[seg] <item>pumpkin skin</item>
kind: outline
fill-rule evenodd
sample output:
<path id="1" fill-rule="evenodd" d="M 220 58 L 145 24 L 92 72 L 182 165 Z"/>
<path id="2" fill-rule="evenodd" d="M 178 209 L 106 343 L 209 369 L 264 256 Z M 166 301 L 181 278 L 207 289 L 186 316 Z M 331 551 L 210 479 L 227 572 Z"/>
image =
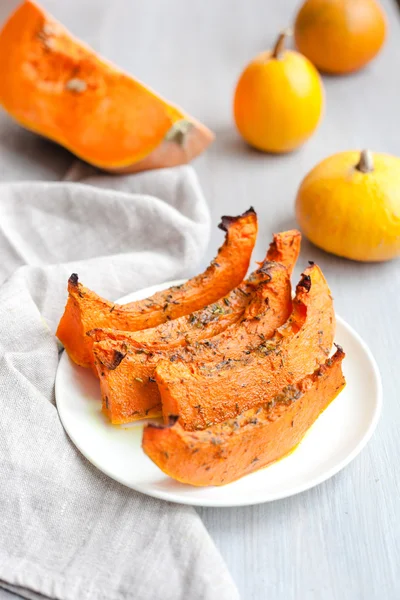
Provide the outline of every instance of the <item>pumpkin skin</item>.
<path id="1" fill-rule="evenodd" d="M 238 131 L 249 144 L 259 150 L 271 153 L 286 153 L 298 148 L 311 136 L 318 126 L 323 112 L 324 102 L 324 90 L 319 74 L 309 60 L 297 52 L 281 49 L 276 52 L 279 40 L 274 50 L 262 53 L 249 63 L 241 75 L 237 84 L 234 97 L 234 117 Z"/>
<path id="2" fill-rule="evenodd" d="M 259 469 L 265 467 L 289 454 L 301 441 L 307 431 L 325 408 L 329 405 L 345 386 L 345 380 L 340 366 L 345 355 L 339 347 L 337 352 L 313 373 L 279 394 L 269 403 L 256 408 L 252 408 L 235 418 L 213 426 L 201 431 L 185 431 L 179 420 L 173 419 L 170 425 L 163 426 L 149 424 L 144 428 L 142 446 L 145 453 L 164 473 L 183 483 L 196 486 L 225 485 Z"/>
<path id="3" fill-rule="evenodd" d="M 256 274 L 259 283 L 240 321 L 228 327 L 216 336 L 180 348 L 162 349 L 152 348 L 146 351 L 131 344 L 127 340 L 116 342 L 110 339 L 94 344 L 93 350 L 100 383 L 103 402 L 103 411 L 112 423 L 123 423 L 142 418 L 158 410 L 161 415 L 161 397 L 154 377 L 156 366 L 160 360 L 207 363 L 207 368 L 211 368 L 227 356 L 232 360 L 260 344 L 260 339 L 269 339 L 278 327 L 282 325 L 290 315 L 292 306 L 290 277 L 286 268 L 278 263 L 265 262 Z M 223 311 L 223 303 L 218 304 Z"/>
<path id="4" fill-rule="evenodd" d="M 238 217 L 223 217 L 219 227 L 226 232 L 225 242 L 219 250 L 216 259 L 212 261 L 207 270 L 179 286 L 158 292 L 149 298 L 124 305 L 119 305 L 102 298 L 81 284 L 76 274 L 70 277 L 68 284 L 68 300 L 56 333 L 72 360 L 81 366 L 94 368 L 92 341 L 86 333 L 96 328 L 113 328 L 121 330 L 136 331 L 152 327 L 191 313 L 217 301 L 241 283 L 247 272 L 257 235 L 257 216 L 253 209 L 250 209 Z"/>
<path id="5" fill-rule="evenodd" d="M 332 297 L 327 283 L 318 265 L 312 265 L 306 269 L 296 289 L 292 313 L 286 323 L 278 328 L 270 340 L 259 340 L 259 345 L 232 361 L 228 355 L 211 369 L 199 361 L 191 364 L 163 360 L 158 363 L 154 374 L 159 388 L 162 402 L 164 421 L 168 423 L 170 416 L 179 416 L 181 426 L 188 430 L 200 430 L 238 415 L 244 411 L 268 402 L 285 387 L 294 384 L 317 367 L 329 354 L 333 342 L 335 329 L 335 317 Z"/>
<path id="6" fill-rule="evenodd" d="M 372 60 L 379 52 L 385 40 L 386 34 L 386 19 L 382 8 L 376 0 L 307 0 L 302 6 L 296 18 L 294 30 L 295 42 L 299 51 L 303 54 L 321 71 L 333 74 L 346 74 L 360 69 Z"/>
<path id="7" fill-rule="evenodd" d="M 167 102 L 141 83 L 98 56 L 95 52 L 72 36 L 64 27 L 34 2 L 27 0 L 12 14 L 0 33 L 0 51 L 2 70 L 0 82 L 0 104 L 21 125 L 58 143 L 89 163 L 105 170 L 122 173 L 179 165 L 188 162 L 203 151 L 212 141 L 214 136 L 207 128 L 175 106 Z"/>
<path id="8" fill-rule="evenodd" d="M 317 246 L 326 251 L 348 259 L 365 262 L 376 262 L 390 260 L 400 255 L 400 158 L 384 154 L 350 151 L 336 154 L 325 159 L 310 171 L 301 183 L 296 200 L 296 214 L 297 220 L 306 237 Z M 370 169 L 360 170 L 361 157 L 369 156 Z"/>

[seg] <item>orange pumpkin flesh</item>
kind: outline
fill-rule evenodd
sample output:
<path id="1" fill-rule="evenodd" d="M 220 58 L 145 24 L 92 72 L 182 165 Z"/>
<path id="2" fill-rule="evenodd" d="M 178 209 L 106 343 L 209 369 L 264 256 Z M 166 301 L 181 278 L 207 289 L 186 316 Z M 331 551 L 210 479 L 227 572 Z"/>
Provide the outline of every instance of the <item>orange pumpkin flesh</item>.
<path id="1" fill-rule="evenodd" d="M 290 314 L 292 308 L 290 277 L 286 267 L 277 263 L 265 262 L 257 273 L 260 282 L 239 323 L 230 326 L 218 335 L 190 346 L 160 350 L 155 347 L 148 350 L 132 345 L 127 341 L 117 341 L 110 339 L 94 344 L 93 351 L 100 381 L 103 401 L 103 410 L 112 423 L 122 423 L 142 418 L 161 410 L 161 399 L 154 375 L 157 364 L 160 360 L 208 363 L 206 367 L 211 369 L 210 363 L 217 364 L 228 355 L 231 361 L 260 344 L 260 340 L 265 340 L 272 336 L 276 329 L 286 321 Z"/>
<path id="2" fill-rule="evenodd" d="M 167 423 L 170 416 L 179 415 L 182 426 L 188 430 L 203 429 L 213 424 L 232 418 L 244 411 L 269 401 L 287 385 L 291 385 L 314 370 L 328 355 L 334 339 L 335 321 L 332 298 L 326 280 L 318 267 L 314 265 L 306 269 L 296 290 L 292 314 L 286 323 L 276 331 L 275 335 L 268 341 L 261 340 L 257 348 L 248 352 L 243 352 L 239 359 L 230 360 L 230 356 L 209 368 L 201 362 L 189 364 L 161 360 L 156 367 L 155 376 L 161 395 L 164 419 Z"/>
<path id="3" fill-rule="evenodd" d="M 96 328 L 115 328 L 121 330 L 134 331 L 154 327 L 162 323 L 191 313 L 217 301 L 242 282 L 248 268 L 257 233 L 257 217 L 253 209 L 238 217 L 223 217 L 220 227 L 226 232 L 226 239 L 217 256 L 205 272 L 189 280 L 181 286 L 176 286 L 155 294 L 149 298 L 124 305 L 115 304 L 104 299 L 79 283 L 76 275 L 70 277 L 68 284 L 69 295 L 64 314 L 60 321 L 56 334 L 65 347 L 72 360 L 81 366 L 93 368 L 92 340 L 85 333 Z"/>
<path id="4" fill-rule="evenodd" d="M 98 56 L 95 52 L 75 38 L 59 23 L 37 4 L 29 0 L 20 5 L 5 24 L 0 34 L 1 77 L 0 84 L 0 103 L 9 114 L 25 127 L 59 143 L 84 160 L 102 169 L 119 172 L 131 172 L 186 163 L 203 151 L 213 141 L 213 134 L 197 121 L 163 99 L 141 83 Z"/>
<path id="5" fill-rule="evenodd" d="M 142 443 L 143 450 L 164 473 L 181 482 L 197 486 L 224 485 L 270 464 L 289 454 L 300 442 L 307 431 L 321 413 L 340 392 L 345 385 L 341 364 L 345 354 L 339 347 L 334 356 L 312 374 L 285 389 L 269 402 L 257 408 L 252 408 L 235 418 L 210 427 L 204 431 L 189 432 L 184 429 L 179 420 L 168 426 L 147 425 L 144 429 Z"/>

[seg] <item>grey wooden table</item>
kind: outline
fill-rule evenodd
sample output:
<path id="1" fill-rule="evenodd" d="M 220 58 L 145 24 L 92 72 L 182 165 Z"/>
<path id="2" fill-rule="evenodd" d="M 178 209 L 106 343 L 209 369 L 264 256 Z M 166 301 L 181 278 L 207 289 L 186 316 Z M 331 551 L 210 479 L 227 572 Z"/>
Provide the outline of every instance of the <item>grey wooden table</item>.
<path id="1" fill-rule="evenodd" d="M 293 205 L 297 187 L 305 173 L 326 155 L 342 150 L 363 147 L 400 155 L 400 14 L 394 0 L 382 0 L 390 19 L 390 35 L 382 55 L 364 71 L 349 77 L 323 79 L 328 97 L 325 118 L 316 135 L 298 153 L 274 158 L 251 150 L 244 145 L 233 128 L 231 113 L 233 87 L 241 69 L 252 56 L 272 44 L 278 31 L 291 22 L 298 3 L 293 0 L 190 0 L 149 0 L 142 2 L 96 0 L 74 1 L 41 0 L 44 5 L 87 42 L 205 122 L 217 133 L 216 143 L 194 163 L 216 223 L 221 214 L 236 214 L 253 205 L 260 216 L 260 234 L 255 258 L 261 259 L 272 232 L 294 226 Z M 400 312 L 399 308 L 400 262 L 377 265 L 361 265 L 332 257 L 304 242 L 300 265 L 312 258 L 322 266 L 334 293 L 338 313 L 360 332 L 375 354 L 383 377 L 384 407 L 382 419 L 370 444 L 352 464 L 329 481 L 312 490 L 283 501 L 241 509 L 198 509 L 201 517 L 228 564 L 244 600 L 395 600 L 400 598 L 400 392 L 399 358 Z M 0 114 L 0 139 L 2 143 L 2 179 L 60 179 L 70 162 L 70 154 L 43 143 L 38 146 L 36 137 L 19 129 Z M 204 264 L 211 258 L 222 236 L 215 228 Z M 0 22 L 17 1 L 1 0 Z M 33 153 L 41 158 L 39 171 L 30 159 Z M 16 153 L 19 160 L 18 174 L 14 170 Z M 0 592 L 1 599 L 12 595 Z"/>

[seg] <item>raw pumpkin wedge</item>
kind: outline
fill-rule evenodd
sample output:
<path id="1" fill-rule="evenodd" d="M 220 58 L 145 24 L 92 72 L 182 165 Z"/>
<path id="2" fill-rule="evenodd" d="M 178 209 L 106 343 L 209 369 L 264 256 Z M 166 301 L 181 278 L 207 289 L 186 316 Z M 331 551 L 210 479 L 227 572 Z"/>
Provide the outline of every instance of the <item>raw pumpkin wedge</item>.
<path id="1" fill-rule="evenodd" d="M 165 473 L 180 482 L 197 486 L 222 485 L 232 482 L 243 476 L 265 467 L 289 454 L 300 442 L 309 428 L 346 385 L 341 366 L 345 354 L 339 346 L 336 353 L 311 375 L 307 375 L 299 382 L 285 388 L 267 403 L 256 408 L 252 408 L 234 418 L 212 426 L 202 431 L 190 432 L 185 430 L 179 420 L 172 418 L 171 424 L 164 426 L 149 424 L 144 429 L 142 443 L 143 450 L 156 465 Z"/>
<path id="2" fill-rule="evenodd" d="M 78 282 L 78 275 L 72 275 L 68 282 L 68 301 L 56 333 L 72 360 L 83 367 L 93 367 L 92 341 L 85 333 L 96 328 L 113 328 L 130 331 L 135 331 L 157 326 L 162 323 L 191 313 L 217 301 L 241 283 L 247 271 L 257 235 L 257 216 L 252 208 L 239 217 L 223 217 L 219 227 L 226 232 L 226 238 L 217 255 L 206 271 L 182 284 L 157 293 L 149 298 L 124 305 L 118 305 L 102 298 Z"/>
<path id="3" fill-rule="evenodd" d="M 164 419 L 167 423 L 170 416 L 179 416 L 182 426 L 188 430 L 204 429 L 271 400 L 283 388 L 294 383 L 314 370 L 329 354 L 334 339 L 335 319 L 332 297 L 327 283 L 319 267 L 314 264 L 306 269 L 296 289 L 292 314 L 286 323 L 279 328 L 270 340 L 261 340 L 257 347 L 232 360 L 228 353 L 220 362 L 209 365 L 200 360 L 188 364 L 163 360 L 159 361 L 155 370 L 155 377 L 161 395 Z"/>
<path id="4" fill-rule="evenodd" d="M 205 308 L 190 314 L 161 324 L 152 328 L 134 332 L 123 331 L 110 328 L 97 328 L 87 333 L 96 342 L 109 339 L 124 341 L 129 344 L 147 349 L 155 347 L 159 349 L 165 349 L 189 345 L 206 338 L 210 338 L 220 333 L 241 318 L 255 291 L 264 278 L 263 267 L 267 262 L 277 262 L 284 265 L 291 274 L 300 252 L 301 233 L 296 230 L 292 230 L 275 234 L 264 261 L 259 263 L 261 268 L 255 271 L 236 288 L 232 290 L 223 298 Z"/>
<path id="5" fill-rule="evenodd" d="M 260 282 L 240 321 L 230 326 L 220 334 L 206 340 L 198 341 L 193 345 L 161 350 L 155 347 L 147 349 L 137 347 L 126 341 L 107 339 L 94 344 L 93 348 L 95 363 L 99 376 L 103 402 L 103 411 L 113 423 L 122 423 L 149 416 L 161 411 L 161 399 L 154 375 L 159 360 L 178 361 L 202 361 L 205 368 L 209 368 L 209 363 L 217 364 L 227 356 L 232 360 L 253 349 L 273 335 L 276 329 L 288 319 L 292 309 L 290 276 L 286 267 L 277 263 L 265 262 L 258 272 Z"/>
<path id="6" fill-rule="evenodd" d="M 0 34 L 1 78 L 0 83 L 0 103 L 9 114 L 23 126 L 62 145 L 79 157 L 102 169 L 118 172 L 132 172 L 161 167 L 170 167 L 188 162 L 208 147 L 214 137 L 210 130 L 175 106 L 166 101 L 140 82 L 97 55 L 93 50 L 75 38 L 37 3 L 27 0 L 18 7 L 5 24 Z"/>

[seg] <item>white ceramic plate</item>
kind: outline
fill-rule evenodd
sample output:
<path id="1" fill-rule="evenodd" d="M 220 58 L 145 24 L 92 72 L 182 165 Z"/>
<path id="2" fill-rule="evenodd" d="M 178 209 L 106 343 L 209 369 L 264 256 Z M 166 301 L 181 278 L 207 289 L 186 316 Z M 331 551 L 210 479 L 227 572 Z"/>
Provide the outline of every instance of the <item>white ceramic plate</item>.
<path id="1" fill-rule="evenodd" d="M 88 460 L 107 475 L 127 486 L 150 496 L 179 503 L 203 506 L 237 506 L 250 505 L 284 498 L 306 490 L 328 479 L 348 464 L 368 442 L 376 426 L 381 412 L 382 396 L 380 374 L 370 350 L 354 330 L 337 316 L 337 329 L 336 340 L 344 349 L 347 355 L 342 366 L 348 385 L 318 419 L 294 453 L 269 467 L 247 476 L 236 482 L 220 487 L 199 488 L 179 483 L 165 475 L 141 450 L 141 438 L 143 422 L 122 426 L 112 426 L 104 417 L 101 411 L 99 384 L 91 372 L 75 365 L 64 351 L 59 365 L 56 381 L 56 399 L 59 415 L 65 429 L 72 441 Z M 124 303 L 147 297 L 160 290 L 182 282 L 170 282 L 128 295 L 118 302 Z"/>

